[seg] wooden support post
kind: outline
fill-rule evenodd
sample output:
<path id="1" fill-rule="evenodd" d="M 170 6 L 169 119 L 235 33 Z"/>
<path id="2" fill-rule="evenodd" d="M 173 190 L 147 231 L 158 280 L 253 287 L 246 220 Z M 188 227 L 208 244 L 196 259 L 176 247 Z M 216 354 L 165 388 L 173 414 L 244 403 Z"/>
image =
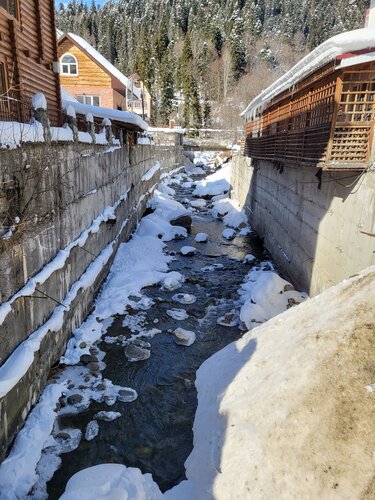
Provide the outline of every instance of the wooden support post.
<path id="1" fill-rule="evenodd" d="M 333 144 L 336 125 L 337 118 L 340 106 L 341 97 L 342 89 L 342 73 L 339 73 L 337 77 L 334 101 L 334 108 L 333 112 L 329 138 L 325 159 L 326 162 L 330 160 Z"/>

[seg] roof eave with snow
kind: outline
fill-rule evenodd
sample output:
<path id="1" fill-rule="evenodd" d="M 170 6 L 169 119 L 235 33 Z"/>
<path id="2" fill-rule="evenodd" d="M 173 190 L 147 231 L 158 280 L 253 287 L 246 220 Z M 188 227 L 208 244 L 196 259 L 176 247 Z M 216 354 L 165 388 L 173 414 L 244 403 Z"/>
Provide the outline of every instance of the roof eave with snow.
<path id="1" fill-rule="evenodd" d="M 134 113 L 96 106 L 87 105 L 74 101 L 63 99 L 62 102 L 64 111 L 70 106 L 74 109 L 76 114 L 84 115 L 91 114 L 96 118 L 109 119 L 115 124 L 119 124 L 129 130 L 144 131 L 148 129 L 148 124 L 139 116 Z"/>
<path id="2" fill-rule="evenodd" d="M 241 114 L 246 120 L 253 118 L 256 114 L 264 109 L 271 100 L 290 88 L 327 64 L 335 60 L 340 56 L 349 52 L 355 52 L 373 48 L 375 53 L 375 28 L 364 28 L 343 33 L 330 38 L 307 55 L 286 73 L 272 84 L 255 98 Z M 367 54 L 367 56 L 358 57 L 357 61 L 354 55 L 351 59 L 352 64 L 359 64 L 365 61 L 372 60 L 373 54 Z M 340 66 L 347 66 L 347 62 L 344 58 L 340 63 Z"/>

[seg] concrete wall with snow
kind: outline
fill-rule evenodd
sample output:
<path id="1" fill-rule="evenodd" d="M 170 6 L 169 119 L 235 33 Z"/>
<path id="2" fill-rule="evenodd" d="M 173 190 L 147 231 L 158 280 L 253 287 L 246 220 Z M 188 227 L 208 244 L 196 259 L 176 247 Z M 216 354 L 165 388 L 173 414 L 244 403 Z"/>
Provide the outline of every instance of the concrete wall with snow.
<path id="1" fill-rule="evenodd" d="M 322 172 L 321 184 L 316 176 L 318 170 L 301 166 L 278 168 L 274 163 L 267 161 L 258 161 L 252 164 L 250 160 L 239 155 L 234 158 L 232 173 L 233 196 L 244 206 L 254 229 L 265 239 L 265 244 L 284 274 L 301 289 L 308 291 L 310 295 L 315 295 L 344 279 L 375 263 L 375 171 L 370 171 L 362 174 L 346 172 L 336 173 Z"/>
<path id="2" fill-rule="evenodd" d="M 0 378 L 0 461 L 12 438 L 43 388 L 51 366 L 61 354 L 72 330 L 80 324 L 90 311 L 93 299 L 107 273 L 120 242 L 128 238 L 145 210 L 147 201 L 158 183 L 161 175 L 180 163 L 181 148 L 169 147 L 143 146 L 108 148 L 79 145 L 54 145 L 32 144 L 19 149 L 3 151 L 0 157 L 0 220 L 4 225 L 0 239 L 0 369 L 4 376 Z M 25 364 L 25 371 L 22 377 L 13 377 L 12 369 L 4 369 L 17 347 L 27 341 L 32 348 L 19 353 L 15 364 Z M 33 360 L 25 359 L 34 351 Z M 83 274 L 91 267 L 90 276 Z"/>

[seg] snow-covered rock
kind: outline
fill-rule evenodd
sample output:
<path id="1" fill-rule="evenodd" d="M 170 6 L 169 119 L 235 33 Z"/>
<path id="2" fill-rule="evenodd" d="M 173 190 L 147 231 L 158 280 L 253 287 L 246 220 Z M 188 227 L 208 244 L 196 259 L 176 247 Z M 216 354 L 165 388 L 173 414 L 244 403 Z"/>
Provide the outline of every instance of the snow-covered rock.
<path id="1" fill-rule="evenodd" d="M 226 193 L 230 191 L 231 164 L 229 163 L 223 167 L 207 177 L 201 181 L 198 182 L 194 191 L 193 190 L 193 195 L 200 198 L 204 197 L 208 197 L 208 198 Z"/>
<path id="2" fill-rule="evenodd" d="M 257 268 L 250 271 L 246 277 L 244 282 L 239 291 L 243 303 L 240 313 L 240 319 L 246 326 L 249 329 L 253 328 L 291 307 L 302 302 L 307 298 L 306 294 L 295 291 L 293 287 L 290 283 L 283 279 L 275 271 L 266 271 L 261 268 Z"/>
<path id="3" fill-rule="evenodd" d="M 151 474 L 143 474 L 138 468 L 132 468 L 119 464 L 100 464 L 80 471 L 70 478 L 66 486 L 65 492 L 60 498 L 60 500 L 91 500 L 95 498 L 97 500 L 162 500 L 162 494 L 159 488 L 152 478 Z"/>
<path id="4" fill-rule="evenodd" d="M 204 243 L 207 242 L 208 238 L 208 234 L 206 233 L 197 233 L 194 239 L 195 239 L 196 242 Z"/>
<path id="5" fill-rule="evenodd" d="M 228 240 L 233 240 L 236 236 L 236 231 L 234 229 L 228 228 L 224 230 L 222 234 L 223 238 L 224 238 Z"/>
<path id="6" fill-rule="evenodd" d="M 196 254 L 197 250 L 195 247 L 189 246 L 184 246 L 180 249 L 180 253 L 185 256 L 192 256 Z"/>
<path id="7" fill-rule="evenodd" d="M 196 339 L 196 335 L 195 332 L 186 330 L 182 328 L 178 328 L 174 330 L 173 335 L 174 340 L 176 344 L 186 346 L 190 346 L 194 343 Z"/>
<path id="8" fill-rule="evenodd" d="M 197 200 L 192 200 L 190 203 L 191 206 L 195 208 L 202 208 L 206 207 L 206 201 L 202 199 L 195 199 Z"/>

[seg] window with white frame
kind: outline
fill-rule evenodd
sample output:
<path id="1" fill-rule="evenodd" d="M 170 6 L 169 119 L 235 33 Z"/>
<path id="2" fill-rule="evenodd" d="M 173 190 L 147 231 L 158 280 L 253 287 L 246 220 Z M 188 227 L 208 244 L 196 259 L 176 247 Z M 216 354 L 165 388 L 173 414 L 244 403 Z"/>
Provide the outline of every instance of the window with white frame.
<path id="1" fill-rule="evenodd" d="M 78 74 L 78 63 L 76 57 L 71 54 L 66 54 L 62 56 L 61 61 L 61 73 L 64 75 L 68 75 L 77 76 Z"/>
<path id="2" fill-rule="evenodd" d="M 79 95 L 81 96 L 77 96 L 77 99 L 80 103 L 90 105 L 96 106 L 100 106 L 100 100 L 99 96 L 89 95 Z"/>

